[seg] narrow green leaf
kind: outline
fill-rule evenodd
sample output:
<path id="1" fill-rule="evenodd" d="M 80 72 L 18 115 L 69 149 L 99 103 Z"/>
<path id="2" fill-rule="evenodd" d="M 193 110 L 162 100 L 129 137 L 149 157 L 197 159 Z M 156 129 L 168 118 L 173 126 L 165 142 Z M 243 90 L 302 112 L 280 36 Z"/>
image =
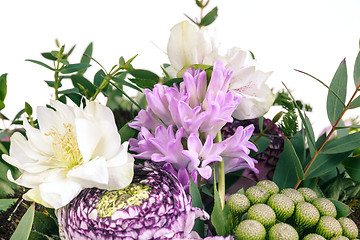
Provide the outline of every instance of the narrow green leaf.
<path id="1" fill-rule="evenodd" d="M 209 13 L 204 16 L 205 17 L 201 19 L 200 25 L 203 26 L 207 26 L 214 22 L 216 19 L 218 15 L 218 8 L 216 7 L 212 9 Z"/>
<path id="2" fill-rule="evenodd" d="M 53 71 L 55 71 L 55 69 L 42 62 L 35 60 L 29 59 L 24 60 L 27 61 L 40 65 Z"/>
<path id="3" fill-rule="evenodd" d="M 134 89 L 135 90 L 140 91 L 138 92 L 143 92 L 142 90 L 135 85 L 132 84 L 127 81 L 124 80 L 120 78 L 114 78 L 114 83 L 115 81 L 118 85 L 122 85 L 127 86 Z"/>
<path id="4" fill-rule="evenodd" d="M 96 87 L 88 80 L 84 77 L 80 75 L 71 75 L 71 79 L 74 87 L 79 89 L 80 91 L 83 95 L 91 97 L 96 91 Z M 86 93 L 83 91 L 86 90 Z"/>
<path id="5" fill-rule="evenodd" d="M 42 56 L 47 59 L 50 60 L 54 61 L 58 59 L 57 58 L 53 56 L 50 52 L 45 52 L 40 54 L 42 55 Z"/>
<path id="6" fill-rule="evenodd" d="M 284 138 L 284 148 L 281 156 L 277 164 L 274 175 L 273 179 L 278 185 L 281 189 L 294 186 L 298 180 L 304 180 L 304 174 L 302 166 L 297 154 L 291 142 L 288 138 Z"/>
<path id="7" fill-rule="evenodd" d="M 255 151 L 253 155 L 252 153 L 252 157 L 253 157 L 267 149 L 270 144 L 270 139 L 268 137 L 264 136 L 260 137 L 255 143 L 256 147 L 257 146 L 258 150 L 256 153 Z M 250 139 L 253 140 L 258 136 L 254 136 Z"/>
<path id="8" fill-rule="evenodd" d="M 338 95 L 341 100 L 341 101 L 338 99 L 332 91 L 328 91 L 327 102 L 327 110 L 328 118 L 331 124 L 334 125 L 341 115 L 344 109 L 344 103 L 346 99 L 347 79 L 347 71 L 345 58 L 340 64 L 335 74 L 329 87 Z"/>
<path id="9" fill-rule="evenodd" d="M 0 77 L 0 101 L 4 102 L 7 92 L 7 74 L 2 74 Z"/>
<path id="10" fill-rule="evenodd" d="M 121 137 L 121 141 L 122 143 L 129 140 L 131 138 L 135 137 L 137 132 L 138 132 L 137 130 L 132 128 L 127 125 L 129 124 L 125 124 L 119 131 L 119 133 Z"/>
<path id="11" fill-rule="evenodd" d="M 334 203 L 335 206 L 337 211 L 337 215 L 336 217 L 337 219 L 341 217 L 347 217 L 352 212 L 349 206 L 348 206 L 342 202 L 332 199 L 329 200 Z"/>
<path id="12" fill-rule="evenodd" d="M 30 234 L 34 218 L 35 207 L 35 203 L 33 203 L 28 209 L 20 221 L 15 231 L 11 237 L 10 240 L 23 240 L 28 239 L 28 238 Z"/>
<path id="13" fill-rule="evenodd" d="M 79 89 L 77 88 L 73 88 L 64 90 L 58 92 L 58 94 L 64 94 L 75 93 L 79 93 Z"/>
<path id="14" fill-rule="evenodd" d="M 53 87 L 53 89 L 55 85 L 55 81 L 49 81 L 45 80 L 46 84 L 50 87 Z M 60 88 L 62 85 L 60 82 L 58 87 Z"/>
<path id="15" fill-rule="evenodd" d="M 183 80 L 183 78 L 172 78 L 174 79 L 170 79 L 163 83 L 163 85 L 170 86 L 170 87 L 173 86 L 174 82 L 176 84 L 180 84 Z"/>
<path id="16" fill-rule="evenodd" d="M 353 100 L 350 104 L 349 107 L 350 109 L 354 109 L 360 107 L 360 96 L 359 96 Z"/>
<path id="17" fill-rule="evenodd" d="M 52 51 L 50 52 L 51 56 L 52 56 L 57 60 L 59 57 L 59 51 Z"/>
<path id="18" fill-rule="evenodd" d="M 159 76 L 156 74 L 150 71 L 141 69 L 134 69 L 136 70 L 131 70 L 127 72 L 133 76 L 133 77 L 141 79 L 148 79 L 153 80 L 157 82 L 159 80 Z"/>
<path id="19" fill-rule="evenodd" d="M 81 102 L 81 101 L 83 98 L 83 96 L 79 94 L 73 93 L 68 93 L 70 94 L 65 94 L 65 96 L 69 98 L 71 100 L 78 106 L 80 106 Z"/>
<path id="20" fill-rule="evenodd" d="M 356 59 L 354 67 L 354 79 L 355 87 L 358 88 L 360 87 L 360 52 L 359 52 Z"/>
<path id="21" fill-rule="evenodd" d="M 192 200 L 192 207 L 196 207 L 202 209 L 203 207 L 202 199 L 199 191 L 198 188 L 192 178 L 190 176 L 190 182 L 189 189 Z M 204 221 L 198 218 L 195 221 L 195 226 L 194 224 L 193 230 L 197 232 L 200 236 L 200 237 L 204 238 L 205 236 L 205 225 Z"/>
<path id="22" fill-rule="evenodd" d="M 84 52 L 81 59 L 80 63 L 87 64 L 89 64 L 90 63 L 93 50 L 93 43 L 91 42 L 87 47 Z M 86 72 L 87 68 L 84 69 L 78 72 L 81 76 L 82 75 Z"/>
<path id="23" fill-rule="evenodd" d="M 0 199 L 0 211 L 5 211 L 13 204 L 18 200 L 16 199 Z"/>
<path id="24" fill-rule="evenodd" d="M 59 71 L 64 74 L 72 73 L 87 69 L 87 68 L 91 66 L 90 64 L 84 63 L 78 63 L 76 64 L 70 64 L 66 66 L 65 66 Z"/>
<path id="25" fill-rule="evenodd" d="M 228 209 L 226 205 L 225 205 L 224 209 L 222 209 L 220 196 L 215 186 L 214 188 L 214 205 L 213 210 L 211 214 L 211 222 L 215 228 L 217 234 L 221 236 L 227 236 L 226 227 L 227 217 L 228 213 Z"/>
<path id="26" fill-rule="evenodd" d="M 130 81 L 134 83 L 141 88 L 144 88 L 153 89 L 154 86 L 157 82 L 151 79 L 143 79 L 137 78 L 135 79 L 129 79 Z"/>
<path id="27" fill-rule="evenodd" d="M 320 176 L 332 170 L 348 157 L 351 152 L 343 152 L 345 153 L 331 154 L 319 154 L 312 164 L 309 168 L 306 174 L 306 178 L 312 178 Z"/>
<path id="28" fill-rule="evenodd" d="M 306 115 L 305 117 L 306 124 L 307 128 L 307 132 L 308 132 L 306 135 L 307 141 L 310 142 L 314 140 L 315 139 L 315 135 L 310 121 L 308 117 Z M 310 155 L 313 156 L 315 154 L 316 148 L 316 144 L 309 144 Z"/>
<path id="29" fill-rule="evenodd" d="M 333 154 L 351 151 L 359 147 L 360 147 L 360 132 L 355 132 L 355 133 L 345 136 L 330 142 L 325 145 L 322 150 L 322 153 L 329 154 Z"/>
<path id="30" fill-rule="evenodd" d="M 350 177 L 354 180 L 360 182 L 360 158 L 352 157 L 350 157 L 346 159 L 341 163 L 345 168 Z"/>
<path id="31" fill-rule="evenodd" d="M 33 110 L 30 104 L 26 102 L 25 103 L 25 112 L 29 115 L 27 116 L 31 116 L 33 112 Z"/>

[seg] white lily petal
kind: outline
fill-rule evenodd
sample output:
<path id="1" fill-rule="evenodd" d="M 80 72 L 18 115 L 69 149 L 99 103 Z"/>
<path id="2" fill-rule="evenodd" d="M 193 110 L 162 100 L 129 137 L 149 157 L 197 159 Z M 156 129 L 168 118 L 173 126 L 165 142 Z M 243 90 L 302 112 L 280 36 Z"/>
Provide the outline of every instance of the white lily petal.
<path id="1" fill-rule="evenodd" d="M 63 122 L 68 123 L 73 123 L 74 115 L 74 108 L 71 107 L 59 101 L 50 100 L 50 105 L 54 107 L 55 108 L 57 113 Z"/>
<path id="2" fill-rule="evenodd" d="M 85 163 L 89 161 L 93 157 L 93 153 L 95 152 L 98 145 L 102 137 L 97 128 L 99 127 L 94 124 L 94 123 L 85 119 L 76 119 L 75 122 L 76 129 L 77 135 L 77 140 L 80 151 Z"/>
<path id="3" fill-rule="evenodd" d="M 68 170 L 67 177 L 69 178 L 81 185 L 81 186 L 85 188 L 98 187 L 108 184 L 109 177 L 107 165 L 105 158 L 101 157 L 97 157 L 84 164 L 74 168 L 69 171 Z"/>
<path id="4" fill-rule="evenodd" d="M 40 130 L 33 127 L 29 124 L 27 120 L 23 120 L 23 126 L 26 132 L 27 137 L 31 146 L 38 150 L 39 152 L 43 152 L 46 154 L 52 154 L 52 152 L 53 152 L 51 143 L 52 141 L 50 137 L 42 133 Z"/>
<path id="5" fill-rule="evenodd" d="M 43 201 L 47 203 L 53 208 L 57 209 L 66 205 L 67 204 L 74 198 L 79 194 L 82 189 L 81 185 L 68 179 L 62 179 L 60 178 L 56 180 L 57 181 L 42 183 L 39 187 L 39 188 Z"/>

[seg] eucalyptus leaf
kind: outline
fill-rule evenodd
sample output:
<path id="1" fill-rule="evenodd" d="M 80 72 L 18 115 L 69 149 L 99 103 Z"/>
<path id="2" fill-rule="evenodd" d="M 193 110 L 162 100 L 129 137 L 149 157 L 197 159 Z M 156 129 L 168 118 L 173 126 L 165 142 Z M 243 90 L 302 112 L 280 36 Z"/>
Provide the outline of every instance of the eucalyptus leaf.
<path id="1" fill-rule="evenodd" d="M 64 74 L 67 74 L 81 71 L 86 69 L 91 66 L 90 64 L 86 63 L 78 63 L 76 64 L 70 64 L 61 68 L 60 72 Z"/>
<path id="2" fill-rule="evenodd" d="M 57 60 L 57 57 L 55 57 L 50 53 L 52 52 L 45 52 L 40 54 L 42 55 L 42 56 L 47 59 L 50 60 L 54 61 Z"/>
<path id="3" fill-rule="evenodd" d="M 306 135 L 308 142 L 310 142 L 314 141 L 315 137 L 315 135 L 310 121 L 308 117 L 306 115 L 305 117 L 306 124 L 307 128 L 307 132 L 308 131 Z M 315 154 L 316 148 L 316 144 L 309 144 L 310 155 L 313 156 Z"/>
<path id="4" fill-rule="evenodd" d="M 79 89 L 77 88 L 73 88 L 64 90 L 58 92 L 58 94 L 64 94 L 75 93 L 79 93 Z"/>
<path id="5" fill-rule="evenodd" d="M 23 240 L 28 239 L 30 234 L 34 218 L 35 207 L 35 203 L 33 203 L 28 209 L 24 215 L 21 219 L 15 231 L 11 237 L 10 240 Z"/>
<path id="6" fill-rule="evenodd" d="M 141 88 L 144 88 L 153 89 L 154 86 L 157 82 L 151 79 L 139 79 L 141 78 L 132 79 L 130 78 L 129 80 L 134 83 Z"/>
<path id="7" fill-rule="evenodd" d="M 42 62 L 35 60 L 29 59 L 24 60 L 27 61 L 28 61 L 39 65 L 49 69 L 53 71 L 55 71 L 55 69 Z"/>
<path id="8" fill-rule="evenodd" d="M 360 158 L 352 157 L 350 157 L 346 159 L 341 163 L 345 168 L 350 177 L 354 180 L 360 182 Z"/>
<path id="9" fill-rule="evenodd" d="M 57 223 L 56 223 L 52 217 L 50 217 L 50 216 L 36 210 L 33 223 L 33 229 L 36 231 L 49 236 L 54 234 L 58 234 L 59 230 Z"/>
<path id="10" fill-rule="evenodd" d="M 55 85 L 55 81 L 49 81 L 45 80 L 45 81 L 49 87 L 53 87 L 54 89 Z M 60 88 L 62 85 L 60 82 L 58 86 Z"/>
<path id="11" fill-rule="evenodd" d="M 332 91 L 328 90 L 327 103 L 327 110 L 328 118 L 331 124 L 334 125 L 340 117 L 342 113 L 344 110 L 344 103 L 346 99 L 347 79 L 347 71 L 345 58 L 340 64 L 335 74 L 329 87 Z M 340 100 L 336 97 L 334 93 L 336 93 Z"/>
<path id="12" fill-rule="evenodd" d="M 127 81 L 124 80 L 120 78 L 114 78 L 114 82 L 119 83 L 117 84 L 127 86 L 129 87 L 140 92 L 143 92 L 140 88 L 135 85 L 132 84 Z M 147 80 L 146 80 L 144 81 L 149 81 Z"/>
<path id="13" fill-rule="evenodd" d="M 360 87 L 360 52 L 359 52 L 356 59 L 354 67 L 354 79 L 355 87 L 358 88 Z"/>
<path id="14" fill-rule="evenodd" d="M 258 149 L 258 151 L 253 154 L 252 153 L 252 157 L 256 156 L 258 154 L 262 153 L 263 151 L 267 149 L 270 144 L 270 140 L 269 138 L 265 136 L 261 136 L 255 143 Z M 250 139 L 253 140 L 258 136 L 254 136 Z"/>
<path id="15" fill-rule="evenodd" d="M 73 93 L 69 93 L 64 95 L 69 98 L 71 100 L 78 106 L 82 105 L 81 104 L 81 100 L 83 99 L 83 96 L 79 94 Z"/>
<path id="16" fill-rule="evenodd" d="M 136 133 L 138 132 L 137 130 L 132 128 L 127 125 L 129 124 L 125 124 L 119 131 L 119 135 L 120 133 L 122 143 L 129 140 L 131 138 L 135 137 Z"/>
<path id="17" fill-rule="evenodd" d="M 348 206 L 342 202 L 341 202 L 333 199 L 329 199 L 335 206 L 337 211 L 337 215 L 336 217 L 337 219 L 341 217 L 347 217 L 352 212 L 349 206 Z"/>
<path id="18" fill-rule="evenodd" d="M 86 96 L 91 97 L 96 91 L 96 87 L 88 80 L 84 77 L 80 75 L 73 75 L 70 77 L 72 81 L 74 87 L 79 89 L 80 93 L 81 93 Z"/>
<path id="19" fill-rule="evenodd" d="M 190 180 L 189 189 L 192 201 L 192 207 L 196 207 L 202 209 L 203 207 L 202 199 L 199 191 L 197 186 L 191 177 L 190 176 Z M 194 225 L 193 230 L 197 232 L 198 233 L 200 237 L 204 238 L 205 236 L 205 225 L 204 221 L 199 218 L 197 218 Z"/>
<path id="20" fill-rule="evenodd" d="M 319 154 L 312 163 L 306 173 L 306 178 L 311 178 L 320 176 L 332 170 L 336 167 L 344 160 L 348 157 L 351 152 L 343 152 L 345 153 L 331 154 Z"/>
<path id="21" fill-rule="evenodd" d="M 106 77 L 106 73 L 101 69 L 94 75 L 94 85 L 98 87 L 100 87 L 100 86 L 103 82 L 104 78 Z"/>
<path id="22" fill-rule="evenodd" d="M 157 82 L 158 81 L 160 77 L 156 74 L 150 71 L 141 69 L 135 69 L 133 70 L 129 70 L 128 73 L 132 75 L 134 77 L 138 79 L 148 79 L 153 80 Z"/>
<path id="23" fill-rule="evenodd" d="M 32 115 L 33 111 L 33 110 L 30 104 L 26 102 L 25 103 L 25 108 L 24 108 L 27 115 L 30 116 Z"/>
<path id="24" fill-rule="evenodd" d="M 354 109 L 360 107 L 360 96 L 359 96 L 353 100 L 350 104 L 349 107 L 350 109 Z"/>
<path id="25" fill-rule="evenodd" d="M 0 77 L 0 101 L 4 102 L 7 92 L 7 74 L 2 74 Z"/>
<path id="26" fill-rule="evenodd" d="M 18 200 L 16 199 L 6 198 L 8 199 L 0 199 L 0 211 L 5 211 L 13 204 Z"/>
<path id="27" fill-rule="evenodd" d="M 216 19 L 218 15 L 218 8 L 216 7 L 214 8 L 207 14 L 201 19 L 200 25 L 203 26 L 207 26 L 214 22 Z"/>
<path id="28" fill-rule="evenodd" d="M 89 64 L 90 63 L 93 50 L 93 43 L 91 42 L 87 47 L 84 52 L 80 61 L 80 63 L 87 64 Z M 81 76 L 82 75 L 86 72 L 87 68 L 84 69 L 78 72 Z"/>
<path id="29" fill-rule="evenodd" d="M 360 147 L 360 132 L 357 132 L 350 134 L 335 140 L 327 143 L 322 149 L 322 153 L 329 154 L 333 154 L 351 151 L 355 149 Z"/>
<path id="30" fill-rule="evenodd" d="M 174 83 L 179 85 L 183 80 L 183 78 L 172 78 L 174 79 L 170 79 L 164 82 L 163 85 L 169 86 L 172 87 Z"/>

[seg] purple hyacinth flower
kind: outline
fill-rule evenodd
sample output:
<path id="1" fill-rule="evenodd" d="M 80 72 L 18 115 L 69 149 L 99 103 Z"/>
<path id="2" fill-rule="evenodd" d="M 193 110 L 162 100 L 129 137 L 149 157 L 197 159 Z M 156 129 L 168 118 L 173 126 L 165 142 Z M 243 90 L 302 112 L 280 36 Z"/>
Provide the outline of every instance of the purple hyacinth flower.
<path id="1" fill-rule="evenodd" d="M 143 164 L 139 164 L 135 166 L 134 176 L 132 184 L 125 189 L 110 191 L 95 188 L 85 189 L 74 199 L 66 206 L 57 212 L 59 221 L 60 235 L 62 239 L 86 240 L 91 239 L 103 240 L 138 239 L 142 240 L 149 239 L 184 239 L 190 236 L 196 218 L 201 217 L 205 219 L 209 218 L 208 214 L 202 210 L 198 208 L 191 207 L 191 202 L 186 195 L 180 183 L 176 177 L 161 167 L 157 166 L 154 163 L 146 162 Z"/>

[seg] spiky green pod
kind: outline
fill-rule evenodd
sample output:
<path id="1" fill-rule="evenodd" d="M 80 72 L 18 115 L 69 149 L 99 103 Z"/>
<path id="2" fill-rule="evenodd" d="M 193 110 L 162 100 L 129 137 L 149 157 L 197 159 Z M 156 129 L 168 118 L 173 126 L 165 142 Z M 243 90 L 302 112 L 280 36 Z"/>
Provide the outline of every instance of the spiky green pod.
<path id="1" fill-rule="evenodd" d="M 227 205 L 229 209 L 230 212 L 234 215 L 241 215 L 246 212 L 249 208 L 250 206 L 250 202 L 248 198 L 243 194 L 237 193 L 230 195 L 227 201 Z"/>
<path id="2" fill-rule="evenodd" d="M 258 186 L 253 186 L 249 188 L 248 188 L 245 193 L 246 197 L 250 200 L 251 204 L 264 203 L 267 201 L 270 195 L 270 194 L 264 187 Z"/>
<path id="3" fill-rule="evenodd" d="M 237 240 L 265 240 L 266 235 L 266 231 L 264 226 L 260 223 L 258 221 L 252 220 L 245 220 L 240 223 L 236 229 L 234 234 Z"/>
<path id="4" fill-rule="evenodd" d="M 297 191 L 301 193 L 303 196 L 306 202 L 310 202 L 310 203 L 317 198 L 318 198 L 317 193 L 315 191 L 310 188 L 304 187 L 300 187 L 302 188 L 298 188 Z"/>
<path id="5" fill-rule="evenodd" d="M 280 193 L 285 195 L 289 197 L 291 199 L 292 199 L 295 205 L 300 202 L 304 202 L 305 200 L 302 194 L 296 190 L 292 188 L 287 188 L 283 189 Z"/>
<path id="6" fill-rule="evenodd" d="M 319 220 L 320 216 L 320 214 L 318 210 L 311 203 L 305 202 L 299 202 L 295 207 L 295 211 L 294 216 L 295 222 L 299 227 L 308 228 L 315 226 Z"/>
<path id="7" fill-rule="evenodd" d="M 349 218 L 342 217 L 338 219 L 338 221 L 342 227 L 343 231 L 343 235 L 350 239 L 354 239 L 358 237 L 359 232 L 358 228 L 356 224 L 353 220 Z"/>
<path id="8" fill-rule="evenodd" d="M 321 216 L 331 216 L 335 218 L 337 214 L 337 211 L 335 206 L 329 199 L 325 198 L 316 198 L 312 203 L 319 211 Z"/>
<path id="9" fill-rule="evenodd" d="M 302 239 L 305 240 L 325 240 L 327 239 L 322 236 L 318 234 L 312 233 L 311 233 L 307 235 Z"/>
<path id="10" fill-rule="evenodd" d="M 334 217 L 328 216 L 322 216 L 319 221 L 316 228 L 316 233 L 317 233 L 328 239 L 329 239 L 336 236 L 341 236 L 342 234 L 342 228 L 340 224 Z"/>
<path id="11" fill-rule="evenodd" d="M 256 186 L 260 186 L 265 188 L 270 194 L 270 195 L 279 193 L 279 188 L 276 183 L 270 180 L 261 180 L 263 181 L 259 181 L 256 185 Z"/>
<path id="12" fill-rule="evenodd" d="M 299 238 L 299 236 L 297 232 L 291 225 L 284 223 L 278 223 L 273 226 L 270 229 L 268 233 L 268 239 L 271 240 L 298 240 Z"/>
<path id="13" fill-rule="evenodd" d="M 246 219 L 250 219 L 255 220 L 259 222 L 267 229 L 268 229 L 275 224 L 276 220 L 276 215 L 272 208 L 265 204 L 260 203 L 252 206 L 249 209 L 246 216 Z"/>
<path id="14" fill-rule="evenodd" d="M 281 220 L 279 221 L 284 221 L 290 217 L 291 217 L 294 211 L 295 207 L 294 203 L 290 198 L 283 194 L 275 194 L 271 195 L 267 202 L 267 205 L 271 207 L 274 211 L 276 215 L 277 219 Z"/>

